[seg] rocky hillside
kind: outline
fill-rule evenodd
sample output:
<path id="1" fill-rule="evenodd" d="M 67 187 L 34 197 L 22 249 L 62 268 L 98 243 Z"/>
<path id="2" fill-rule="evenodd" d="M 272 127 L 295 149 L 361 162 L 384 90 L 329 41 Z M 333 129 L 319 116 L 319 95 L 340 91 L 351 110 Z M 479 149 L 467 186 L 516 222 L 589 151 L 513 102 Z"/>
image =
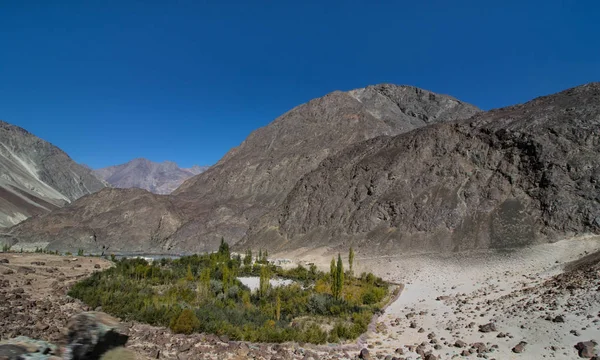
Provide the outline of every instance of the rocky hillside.
<path id="1" fill-rule="evenodd" d="M 141 188 L 157 194 L 169 194 L 176 189 L 186 180 L 205 171 L 209 167 L 205 166 L 194 166 L 190 168 L 179 168 L 175 162 L 166 161 L 159 163 L 142 158 L 138 158 L 124 164 L 94 170 L 94 174 L 116 188 Z"/>
<path id="2" fill-rule="evenodd" d="M 364 252 L 382 253 L 414 251 L 448 251 L 477 248 L 497 248 L 549 241 L 574 234 L 600 233 L 600 83 L 592 83 L 531 101 L 525 104 L 478 114 L 465 121 L 433 125 L 397 136 L 382 136 L 355 145 L 325 160 L 314 170 L 297 182 L 280 206 L 254 222 L 251 230 L 241 246 L 268 246 L 271 250 L 337 245 L 362 247 Z"/>
<path id="3" fill-rule="evenodd" d="M 106 183 L 98 179 L 86 168 L 76 163 L 63 151 L 51 144 L 31 134 L 22 128 L 0 121 L 0 227 L 6 227 L 14 225 L 31 216 L 45 213 L 63 206 L 79 198 L 84 195 L 92 193 L 105 187 Z"/>
<path id="4" fill-rule="evenodd" d="M 120 189 L 106 188 L 94 194 L 86 196 L 64 208 L 58 209 L 49 214 L 28 220 L 10 229 L 10 235 L 0 236 L 0 243 L 4 242 L 13 245 L 18 241 L 20 249 L 32 250 L 36 247 L 54 249 L 85 249 L 99 253 L 118 252 L 122 250 L 130 252 L 145 252 L 162 250 L 165 242 L 184 222 L 177 209 L 168 196 L 156 195 L 141 189 Z"/>
<path id="5" fill-rule="evenodd" d="M 350 145 L 381 135 L 394 135 L 434 123 L 450 121 L 469 117 L 478 112 L 477 108 L 448 96 L 436 94 L 410 86 L 379 85 L 347 92 L 335 92 L 301 105 L 284 114 L 265 127 L 255 131 L 238 147 L 233 149 L 206 172 L 190 179 L 173 193 L 184 211 L 194 220 L 189 222 L 171 238 L 171 247 L 197 249 L 198 243 L 190 243 L 190 239 L 196 238 L 209 248 L 215 247 L 222 236 L 234 243 L 244 235 L 251 221 L 279 204 L 302 176 L 316 168 L 321 161 Z"/>
<path id="6" fill-rule="evenodd" d="M 178 220 L 171 223 L 178 229 L 153 235 L 144 230 L 148 220 L 140 214 L 141 209 L 152 209 L 156 197 L 144 196 L 147 202 L 113 208 L 101 206 L 105 192 L 87 197 L 80 202 L 60 211 L 13 228 L 9 236 L 13 242 L 29 243 L 42 240 L 49 243 L 50 248 L 67 245 L 64 239 L 74 244 L 80 241 L 90 250 L 97 250 L 89 239 L 96 233 L 97 244 L 110 245 L 115 249 L 127 251 L 138 247 L 145 236 L 146 251 L 199 251 L 215 249 L 221 236 L 233 244 L 245 235 L 251 221 L 278 206 L 301 177 L 315 169 L 326 158 L 337 153 L 348 146 L 381 135 L 394 135 L 431 124 L 467 118 L 479 112 L 477 108 L 450 97 L 408 86 L 378 85 L 348 92 L 335 92 L 297 107 L 278 118 L 266 127 L 256 130 L 238 147 L 233 149 L 220 161 L 205 172 L 186 181 L 168 198 L 173 207 L 166 207 L 161 216 Z M 129 196 L 138 196 L 119 190 L 114 197 L 122 204 L 131 204 Z M 68 220 L 80 211 L 79 205 L 91 210 L 77 214 L 78 221 Z M 138 239 L 131 243 L 131 238 L 122 236 L 126 232 Z M 113 230 L 108 232 L 101 230 L 110 223 Z M 96 217 L 106 218 L 106 222 L 98 223 Z"/>

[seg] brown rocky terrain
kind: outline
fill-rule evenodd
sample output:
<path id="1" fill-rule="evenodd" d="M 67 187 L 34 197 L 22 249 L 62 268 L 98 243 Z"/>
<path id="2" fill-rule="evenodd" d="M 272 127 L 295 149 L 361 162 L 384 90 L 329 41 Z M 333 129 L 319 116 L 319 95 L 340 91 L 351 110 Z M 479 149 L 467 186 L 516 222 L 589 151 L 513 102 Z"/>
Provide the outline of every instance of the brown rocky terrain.
<path id="1" fill-rule="evenodd" d="M 145 251 L 161 252 L 172 251 L 202 251 L 214 249 L 222 237 L 233 244 L 245 235 L 251 221 L 275 207 L 283 201 L 298 179 L 318 166 L 321 161 L 350 145 L 381 135 L 394 135 L 430 124 L 467 118 L 478 112 L 477 108 L 450 97 L 407 86 L 379 85 L 347 92 L 335 92 L 297 107 L 278 118 L 266 127 L 256 130 L 238 147 L 233 149 L 220 161 L 205 172 L 188 180 L 166 200 L 147 195 L 125 191 L 110 192 L 113 206 L 103 206 L 107 192 L 89 196 L 59 212 L 37 217 L 11 229 L 5 239 L 22 244 L 44 242 L 51 248 L 64 248 L 72 243 L 98 253 L 102 246 L 110 246 L 113 251 L 135 251 L 146 240 Z M 151 232 L 147 229 L 156 229 L 161 218 L 168 219 L 169 227 L 163 231 Z M 154 208 L 154 201 L 168 201 L 173 207 Z M 110 222 L 112 231 L 102 230 Z M 132 201 L 131 197 L 144 200 Z M 97 217 L 107 221 L 96 221 Z"/>
<path id="2" fill-rule="evenodd" d="M 301 178 L 279 206 L 255 222 L 240 247 L 267 247 L 274 250 L 340 245 L 346 247 L 352 244 L 365 252 L 383 254 L 425 251 L 458 251 L 466 249 L 511 247 L 556 240 L 577 234 L 600 232 L 600 83 L 593 83 L 532 100 L 528 103 L 478 114 L 467 120 L 433 125 L 396 136 L 382 136 L 354 145 L 326 159 L 313 171 Z"/>
<path id="3" fill-rule="evenodd" d="M 143 158 L 138 158 L 123 164 L 97 169 L 93 171 L 96 176 L 104 180 L 114 187 L 119 188 L 137 188 L 144 189 L 156 194 L 169 194 L 176 189 L 186 180 L 205 171 L 209 167 L 205 166 L 194 166 L 190 168 L 179 168 L 176 163 L 169 161 L 165 161 L 161 163 L 154 162 Z"/>
<path id="4" fill-rule="evenodd" d="M 125 249 L 130 252 L 146 252 L 150 249 L 161 249 L 166 238 L 172 235 L 183 223 L 183 218 L 170 197 L 163 195 L 156 195 L 141 189 L 120 189 L 106 188 L 93 195 L 85 196 L 69 206 L 57 210 L 50 214 L 24 222 L 13 230 L 20 240 L 26 239 L 30 241 L 20 241 L 13 246 L 13 250 L 24 249 L 33 251 L 36 247 L 51 249 L 65 249 L 73 252 L 82 249 L 91 250 L 98 254 L 107 254 Z M 14 241 L 14 236 L 4 237 L 6 242 Z"/>
<path id="5" fill-rule="evenodd" d="M 63 206 L 83 196 L 104 188 L 107 184 L 94 176 L 89 169 L 76 163 L 62 150 L 19 127 L 0 121 L 0 228 L 11 226 L 20 222 L 31 216 L 46 213 Z"/>

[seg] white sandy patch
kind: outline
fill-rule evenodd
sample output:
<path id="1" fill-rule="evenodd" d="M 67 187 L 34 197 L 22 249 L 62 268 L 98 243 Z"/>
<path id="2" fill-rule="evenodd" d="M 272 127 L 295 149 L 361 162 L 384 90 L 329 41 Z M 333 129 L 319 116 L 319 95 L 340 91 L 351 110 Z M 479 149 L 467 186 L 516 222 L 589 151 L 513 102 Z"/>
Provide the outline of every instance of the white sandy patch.
<path id="1" fill-rule="evenodd" d="M 249 288 L 253 292 L 259 289 L 260 283 L 260 277 L 238 277 L 238 279 L 241 283 Z M 285 279 L 270 279 L 270 284 L 272 288 L 281 286 L 285 286 L 293 284 L 294 282 L 293 280 Z"/>

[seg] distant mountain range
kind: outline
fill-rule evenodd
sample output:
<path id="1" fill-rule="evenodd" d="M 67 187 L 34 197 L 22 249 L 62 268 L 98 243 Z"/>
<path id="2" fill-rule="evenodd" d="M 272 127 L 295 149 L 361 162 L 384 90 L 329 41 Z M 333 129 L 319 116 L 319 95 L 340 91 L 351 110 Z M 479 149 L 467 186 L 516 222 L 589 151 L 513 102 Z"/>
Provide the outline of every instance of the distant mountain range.
<path id="1" fill-rule="evenodd" d="M 245 141 L 204 172 L 186 179 L 171 195 L 158 195 L 139 189 L 104 189 L 63 207 L 25 221 L 9 229 L 0 241 L 24 245 L 43 244 L 49 249 L 128 252 L 197 252 L 215 250 L 222 236 L 237 249 L 267 249 L 271 251 L 322 248 L 345 250 L 350 246 L 373 255 L 513 247 L 551 241 L 563 237 L 600 232 L 600 83 L 591 83 L 514 106 L 484 112 L 457 99 L 410 86 L 378 85 L 346 92 L 337 91 L 294 108 L 266 126 L 251 133 Z"/>
<path id="2" fill-rule="evenodd" d="M 92 172 L 98 177 L 104 180 L 114 187 L 119 188 L 137 188 L 144 189 L 156 194 L 170 194 L 186 180 L 205 171 L 209 166 L 200 166 L 196 165 L 190 168 L 179 168 L 176 163 L 169 161 L 165 161 L 161 163 L 153 162 L 143 158 L 139 158 L 130 161 L 124 164 L 112 166 L 95 170 Z"/>
<path id="3" fill-rule="evenodd" d="M 93 175 L 90 170 L 76 163 L 62 150 L 19 127 L 0 121 L 0 227 L 6 227 L 14 225 L 31 216 L 45 213 L 63 206 L 85 195 L 90 194 L 107 186 L 105 182 L 100 180 Z"/>

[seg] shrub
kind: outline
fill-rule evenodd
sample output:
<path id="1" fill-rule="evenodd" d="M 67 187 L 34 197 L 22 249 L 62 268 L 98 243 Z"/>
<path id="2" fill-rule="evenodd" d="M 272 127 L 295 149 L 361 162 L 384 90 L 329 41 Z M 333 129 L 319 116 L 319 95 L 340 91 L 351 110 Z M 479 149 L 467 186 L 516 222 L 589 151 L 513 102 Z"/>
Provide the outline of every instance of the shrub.
<path id="1" fill-rule="evenodd" d="M 184 309 L 177 317 L 172 319 L 170 326 L 169 326 L 174 333 L 190 334 L 200 327 L 200 323 L 196 315 L 192 310 L 188 309 Z"/>

